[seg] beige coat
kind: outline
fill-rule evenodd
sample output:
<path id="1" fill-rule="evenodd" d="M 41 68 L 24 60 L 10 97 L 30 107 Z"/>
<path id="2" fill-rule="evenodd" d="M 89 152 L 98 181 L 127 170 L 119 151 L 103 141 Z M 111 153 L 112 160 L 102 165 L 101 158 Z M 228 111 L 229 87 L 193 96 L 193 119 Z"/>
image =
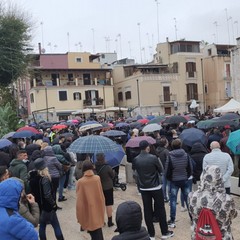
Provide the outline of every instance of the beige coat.
<path id="1" fill-rule="evenodd" d="M 76 203 L 76 213 L 77 219 L 79 223 L 84 230 L 93 231 L 97 229 L 102 228 L 104 224 L 105 201 L 101 184 L 100 177 L 94 174 L 93 170 L 87 170 L 84 174 L 82 178 L 78 180 L 77 185 L 76 192 L 77 196 Z"/>

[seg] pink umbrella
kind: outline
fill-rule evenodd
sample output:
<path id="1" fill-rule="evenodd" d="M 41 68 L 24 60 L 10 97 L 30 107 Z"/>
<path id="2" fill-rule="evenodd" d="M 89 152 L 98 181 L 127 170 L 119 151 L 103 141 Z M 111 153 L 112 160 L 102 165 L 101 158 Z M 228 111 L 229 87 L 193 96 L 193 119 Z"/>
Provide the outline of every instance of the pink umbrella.
<path id="1" fill-rule="evenodd" d="M 126 145 L 126 147 L 135 148 L 135 147 L 139 147 L 139 143 L 144 140 L 145 140 L 150 144 L 155 144 L 156 142 L 157 141 L 153 138 L 149 136 L 140 136 L 138 137 L 137 137 L 129 139 Z"/>

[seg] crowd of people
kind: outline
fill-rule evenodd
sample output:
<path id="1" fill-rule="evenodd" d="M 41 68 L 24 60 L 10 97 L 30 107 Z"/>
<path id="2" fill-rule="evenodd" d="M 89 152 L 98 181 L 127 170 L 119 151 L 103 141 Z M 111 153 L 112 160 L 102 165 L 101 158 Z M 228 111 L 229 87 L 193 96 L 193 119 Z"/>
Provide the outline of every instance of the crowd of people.
<path id="1" fill-rule="evenodd" d="M 43 129 L 32 138 L 14 139 L 9 138 L 13 144 L 0 150 L 0 210 L 3 216 L 0 220 L 0 235 L 4 234 L 5 239 L 47 239 L 46 232 L 47 223 L 52 225 L 57 240 L 63 240 L 64 237 L 56 211 L 63 209 L 57 203 L 68 201 L 64 193 L 64 189 L 76 190 L 76 212 L 77 220 L 80 225 L 80 231 L 87 231 L 90 235 L 92 240 L 100 240 L 104 239 L 102 228 L 105 224 L 105 213 L 107 217 L 107 226 L 111 229 L 115 224 L 113 218 L 114 192 L 114 184 L 113 180 L 118 174 L 118 167 L 113 169 L 106 161 L 104 153 L 96 154 L 94 164 L 91 154 L 72 153 L 67 150 L 72 142 L 80 137 L 92 134 L 100 135 L 111 128 L 124 131 L 126 135 L 119 137 L 112 137 L 111 139 L 124 146 L 128 140 L 147 135 L 155 140 L 155 144 L 151 144 L 146 140 L 142 140 L 137 147 L 126 147 L 127 161 L 132 164 L 133 173 L 138 191 L 142 198 L 143 210 L 146 229 L 142 225 L 142 210 L 140 205 L 132 201 L 124 202 L 118 206 L 116 214 L 116 226 L 119 233 L 112 240 L 123 239 L 127 240 L 135 239 L 144 240 L 155 239 L 154 221 L 159 224 L 163 240 L 174 236 L 173 230 L 176 226 L 178 195 L 180 189 L 181 211 L 188 211 L 190 220 L 192 224 L 192 239 L 196 239 L 196 233 L 197 219 L 202 208 L 210 208 L 219 223 L 223 239 L 233 239 L 230 226 L 233 218 L 238 215 L 231 194 L 231 188 L 230 177 L 234 170 L 232 153 L 226 144 L 229 134 L 233 129 L 229 126 L 211 129 L 206 133 L 207 143 L 196 142 L 191 146 L 185 145 L 179 136 L 184 129 L 195 128 L 193 121 L 183 124 L 164 125 L 161 130 L 147 133 L 141 131 L 143 126 L 131 129 L 128 124 L 124 124 L 120 127 L 116 127 L 118 123 L 124 122 L 124 119 L 120 119 L 115 123 L 111 122 L 108 127 L 97 128 L 81 132 L 76 124 L 61 130 Z M 165 208 L 166 202 L 170 205 L 169 220 Z M 38 233 L 34 228 L 38 226 Z"/>

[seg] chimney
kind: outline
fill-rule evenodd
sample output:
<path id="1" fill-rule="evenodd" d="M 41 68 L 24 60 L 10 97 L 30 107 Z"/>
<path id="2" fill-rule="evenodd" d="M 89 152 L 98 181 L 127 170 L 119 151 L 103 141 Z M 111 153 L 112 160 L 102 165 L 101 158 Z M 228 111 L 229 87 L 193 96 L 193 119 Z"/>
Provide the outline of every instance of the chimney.
<path id="1" fill-rule="evenodd" d="M 40 56 L 42 52 L 41 46 L 41 43 L 38 43 L 38 48 Z"/>

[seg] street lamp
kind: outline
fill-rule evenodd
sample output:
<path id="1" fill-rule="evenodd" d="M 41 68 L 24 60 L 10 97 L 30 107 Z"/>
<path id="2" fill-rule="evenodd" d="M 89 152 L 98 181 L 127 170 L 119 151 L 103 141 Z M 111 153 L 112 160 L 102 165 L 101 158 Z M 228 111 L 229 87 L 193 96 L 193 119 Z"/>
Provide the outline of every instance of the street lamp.
<path id="1" fill-rule="evenodd" d="M 140 50 L 140 54 L 141 64 L 142 62 L 142 53 L 141 40 L 141 36 L 140 23 L 137 23 L 138 27 L 139 35 L 139 44 Z"/>

